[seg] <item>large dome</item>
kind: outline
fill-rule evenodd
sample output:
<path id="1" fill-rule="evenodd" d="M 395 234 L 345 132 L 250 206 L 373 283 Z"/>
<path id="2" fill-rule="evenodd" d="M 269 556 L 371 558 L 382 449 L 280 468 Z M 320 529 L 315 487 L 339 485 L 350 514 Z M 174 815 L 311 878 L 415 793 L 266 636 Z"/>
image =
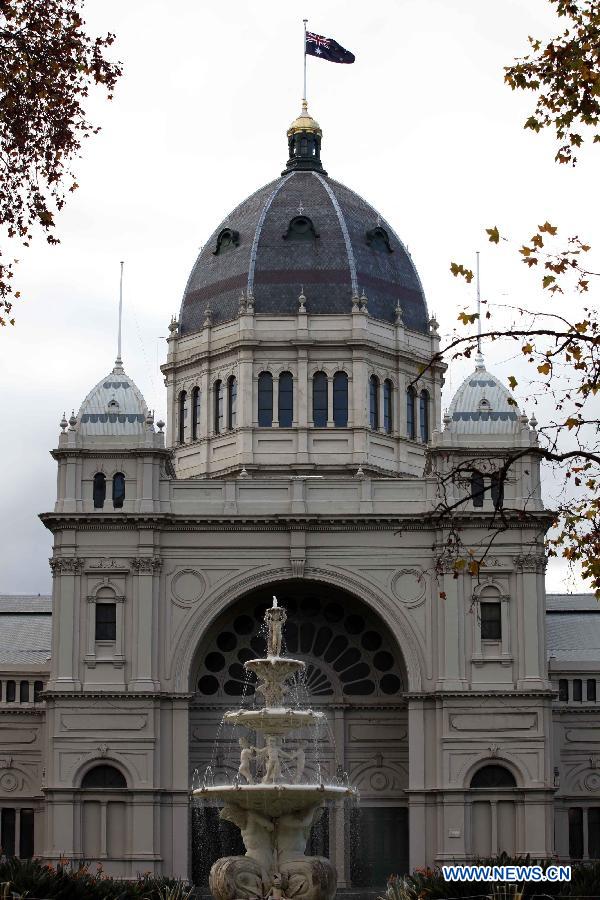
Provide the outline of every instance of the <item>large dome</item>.
<path id="1" fill-rule="evenodd" d="M 352 296 L 365 292 L 371 317 L 393 323 L 398 302 L 402 308 L 402 317 L 406 328 L 422 332 L 428 331 L 428 317 L 423 288 L 408 252 L 390 225 L 362 197 L 325 175 L 320 162 L 320 129 L 294 129 L 296 123 L 306 121 L 301 116 L 289 130 L 290 160 L 282 176 L 251 195 L 223 220 L 202 248 L 186 285 L 180 315 L 180 333 L 185 334 L 201 329 L 209 306 L 213 325 L 237 317 L 242 293 L 253 297 L 255 314 L 296 315 L 300 291 L 306 293 L 306 309 L 309 314 L 346 314 L 352 310 Z M 319 138 L 316 150 L 309 140 Z"/>

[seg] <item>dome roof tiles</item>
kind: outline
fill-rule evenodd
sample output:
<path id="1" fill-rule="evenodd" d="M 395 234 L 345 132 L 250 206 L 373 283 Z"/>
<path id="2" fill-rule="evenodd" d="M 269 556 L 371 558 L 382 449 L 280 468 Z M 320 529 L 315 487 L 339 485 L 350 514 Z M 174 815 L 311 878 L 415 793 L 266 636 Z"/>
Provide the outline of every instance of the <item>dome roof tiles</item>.
<path id="1" fill-rule="evenodd" d="M 219 226 L 199 254 L 185 289 L 180 316 L 181 334 L 190 333 L 202 328 L 209 303 L 214 325 L 238 316 L 240 293 L 249 291 L 253 295 L 255 314 L 297 315 L 299 295 L 303 287 L 307 298 L 307 311 L 312 314 L 344 314 L 352 311 L 352 293 L 367 292 L 369 315 L 393 323 L 398 300 L 402 308 L 404 325 L 410 329 L 427 333 L 428 327 L 427 308 L 420 280 L 406 249 L 393 230 L 367 202 L 343 185 L 315 171 L 294 171 L 279 178 L 257 191 L 235 209 Z M 315 228 L 309 239 L 287 239 L 290 222 L 297 217 L 308 217 Z M 236 244 L 216 252 L 218 235 L 226 228 L 236 232 Z M 383 240 L 373 242 L 368 236 L 379 229 L 384 236 Z"/>

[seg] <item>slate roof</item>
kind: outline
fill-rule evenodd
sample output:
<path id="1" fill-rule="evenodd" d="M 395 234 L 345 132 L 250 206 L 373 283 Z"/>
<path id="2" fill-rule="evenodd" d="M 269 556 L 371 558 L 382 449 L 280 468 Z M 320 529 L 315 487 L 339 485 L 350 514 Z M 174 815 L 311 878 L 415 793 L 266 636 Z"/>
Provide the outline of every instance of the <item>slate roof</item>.
<path id="1" fill-rule="evenodd" d="M 448 411 L 450 422 L 446 425 L 446 429 L 456 433 L 473 434 L 491 433 L 496 434 L 508 434 L 518 432 L 520 412 L 513 400 L 509 390 L 492 374 L 485 369 L 483 358 L 479 357 L 475 371 L 465 379 L 454 395 Z"/>
<path id="2" fill-rule="evenodd" d="M 352 310 L 352 293 L 366 291 L 370 316 L 393 323 L 398 300 L 402 308 L 404 325 L 411 330 L 428 332 L 428 314 L 422 285 L 408 252 L 392 228 L 366 201 L 343 185 L 318 172 L 295 171 L 286 174 L 260 189 L 245 200 L 220 223 L 199 254 L 185 289 L 180 312 L 180 333 L 185 334 L 201 329 L 210 303 L 213 325 L 238 316 L 240 294 L 250 292 L 254 297 L 256 314 L 297 315 L 299 293 L 304 289 L 309 314 L 346 314 Z M 300 214 L 310 218 L 319 237 L 305 241 L 284 239 L 291 220 Z M 219 233 L 226 228 L 238 233 L 237 244 L 215 255 Z M 383 228 L 389 239 L 389 249 L 380 241 L 369 240 L 367 232 L 378 227 Z"/>
<path id="3" fill-rule="evenodd" d="M 19 666 L 24 670 L 33 665 L 45 665 L 51 653 L 52 622 L 51 617 L 52 601 L 50 595 L 0 595 L 0 665 Z"/>
<path id="4" fill-rule="evenodd" d="M 572 595 L 562 594 L 555 595 L 549 594 L 547 598 L 546 631 L 547 639 L 547 653 L 557 661 L 567 663 L 596 662 L 600 671 L 600 603 L 592 594 L 576 594 Z"/>

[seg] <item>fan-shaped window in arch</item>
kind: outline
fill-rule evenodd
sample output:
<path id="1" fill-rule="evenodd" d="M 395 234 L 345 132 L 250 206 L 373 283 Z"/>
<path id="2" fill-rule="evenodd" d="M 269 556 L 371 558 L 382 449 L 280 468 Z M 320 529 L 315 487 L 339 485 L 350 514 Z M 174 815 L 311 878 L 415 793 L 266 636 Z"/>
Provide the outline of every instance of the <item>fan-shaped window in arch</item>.
<path id="1" fill-rule="evenodd" d="M 273 380 L 271 372 L 260 372 L 258 379 L 258 423 L 260 427 L 271 427 L 273 422 Z"/>
<path id="2" fill-rule="evenodd" d="M 429 439 L 429 394 L 427 390 L 422 390 L 419 399 L 419 406 L 420 438 L 423 443 L 427 443 Z"/>
<path id="3" fill-rule="evenodd" d="M 383 398 L 384 420 L 384 431 L 388 434 L 392 433 L 393 425 L 393 385 L 390 379 L 385 379 L 383 387 Z"/>
<path id="4" fill-rule="evenodd" d="M 106 497 L 106 476 L 102 473 L 95 473 L 93 481 L 93 498 L 94 508 L 103 508 Z"/>
<path id="5" fill-rule="evenodd" d="M 186 405 L 187 395 L 186 391 L 181 391 L 178 400 L 178 437 L 179 443 L 183 444 L 185 440 L 185 422 L 187 414 L 187 403 Z"/>
<path id="6" fill-rule="evenodd" d="M 313 379 L 313 423 L 315 427 L 326 427 L 328 418 L 328 382 L 326 372 L 321 371 L 314 374 Z"/>
<path id="7" fill-rule="evenodd" d="M 217 434 L 222 432 L 224 427 L 224 386 L 222 380 L 217 380 L 214 385 L 213 391 L 214 411 L 214 430 Z"/>
<path id="8" fill-rule="evenodd" d="M 235 429 L 237 421 L 237 378 L 233 375 L 229 377 L 227 384 L 227 426 L 229 430 Z"/>
<path id="9" fill-rule="evenodd" d="M 82 789 L 104 790 L 123 789 L 127 788 L 126 780 L 122 773 L 115 767 L 107 764 L 96 765 L 84 775 L 81 785 Z"/>
<path id="10" fill-rule="evenodd" d="M 197 440 L 200 417 L 200 389 L 197 385 L 192 391 L 192 440 Z"/>
<path id="11" fill-rule="evenodd" d="M 476 771 L 471 780 L 470 785 L 471 789 L 480 789 L 517 788 L 516 781 L 512 773 L 503 766 L 496 764 L 490 764 L 484 766 Z"/>
<path id="12" fill-rule="evenodd" d="M 289 613 L 284 633 L 284 653 L 305 660 L 306 669 L 298 684 L 299 695 L 306 691 L 312 703 L 340 694 L 347 697 L 376 696 L 392 699 L 403 692 L 403 678 L 391 645 L 380 622 L 368 612 L 360 612 L 348 609 L 343 599 L 314 596 L 295 596 L 293 592 L 279 600 Z M 230 697 L 252 697 L 255 692 L 256 677 L 244 669 L 244 663 L 250 659 L 263 656 L 266 651 L 264 634 L 261 630 L 266 602 L 251 601 L 241 614 L 232 613 L 230 618 L 222 620 L 216 635 L 202 653 L 195 685 L 199 695 L 227 701 Z"/>
<path id="13" fill-rule="evenodd" d="M 335 373 L 333 381 L 333 417 L 335 427 L 347 427 L 348 423 L 348 376 L 346 372 L 341 371 Z"/>
<path id="14" fill-rule="evenodd" d="M 372 430 L 378 430 L 379 426 L 379 379 L 374 375 L 372 375 L 369 380 L 369 400 L 370 422 L 370 426 Z"/>
<path id="15" fill-rule="evenodd" d="M 293 422 L 293 375 L 289 372 L 282 372 L 279 377 L 278 406 L 278 422 L 280 427 L 291 427 Z"/>
<path id="16" fill-rule="evenodd" d="M 219 255 L 233 249 L 239 245 L 239 231 L 232 229 L 226 228 L 221 230 L 217 238 L 216 246 L 213 255 Z"/>
<path id="17" fill-rule="evenodd" d="M 308 216 L 300 215 L 292 218 L 289 223 L 287 230 L 283 236 L 283 240 L 302 241 L 311 241 L 320 238 L 311 219 Z"/>
<path id="18" fill-rule="evenodd" d="M 383 227 L 379 226 L 366 231 L 366 243 L 375 251 L 387 253 L 392 253 L 393 249 L 391 246 L 388 233 Z"/>
<path id="19" fill-rule="evenodd" d="M 406 394 L 406 415 L 407 435 L 409 439 L 416 439 L 416 391 L 412 385 L 408 387 Z"/>
<path id="20" fill-rule="evenodd" d="M 125 476 L 122 472 L 114 473 L 112 485 L 112 492 L 113 508 L 122 508 L 125 498 Z"/>

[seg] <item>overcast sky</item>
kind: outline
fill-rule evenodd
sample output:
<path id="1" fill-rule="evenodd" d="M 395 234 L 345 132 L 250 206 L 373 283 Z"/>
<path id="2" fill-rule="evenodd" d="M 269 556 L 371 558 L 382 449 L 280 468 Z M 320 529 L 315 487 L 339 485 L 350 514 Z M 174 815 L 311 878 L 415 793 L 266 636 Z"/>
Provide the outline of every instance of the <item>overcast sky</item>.
<path id="1" fill-rule="evenodd" d="M 86 19 L 91 33 L 116 32 L 114 55 L 125 67 L 111 104 L 99 92 L 90 99 L 90 116 L 103 130 L 85 142 L 84 155 L 76 167 L 80 187 L 58 218 L 59 247 L 48 247 L 41 236 L 29 252 L 15 250 L 21 261 L 16 277 L 24 299 L 15 304 L 16 327 L 0 333 L 0 370 L 4 432 L 0 519 L 3 530 L 0 592 L 47 592 L 52 588 L 48 565 L 52 537 L 39 522 L 37 513 L 52 509 L 55 496 L 55 464 L 48 451 L 56 445 L 62 413 L 78 407 L 89 389 L 112 368 L 116 347 L 119 260 L 125 259 L 124 362 L 158 417 L 165 414 L 165 394 L 158 366 L 165 356 L 164 336 L 171 315 L 178 313 L 182 292 L 198 250 L 222 218 L 246 196 L 278 175 L 287 160 L 286 127 L 299 112 L 302 89 L 302 17 L 308 17 L 310 30 L 330 36 L 357 55 L 351 67 L 308 58 L 308 106 L 323 128 L 322 159 L 330 175 L 360 193 L 389 219 L 411 252 L 443 334 L 451 333 L 459 309 L 473 294 L 449 275 L 450 260 L 473 261 L 476 249 L 482 250 L 482 294 L 493 302 L 544 304 L 534 279 L 511 256 L 485 244 L 483 228 L 496 224 L 517 241 L 527 240 L 536 224 L 546 219 L 597 244 L 597 173 L 591 148 L 576 169 L 555 165 L 552 139 L 523 130 L 522 123 L 533 107 L 534 96 L 513 93 L 503 83 L 503 66 L 527 51 L 527 34 L 546 38 L 561 30 L 546 0 L 397 0 L 367 4 L 360 0 L 263 1 L 219 3 L 206 0 L 87 0 Z M 518 370 L 511 348 L 494 346 L 486 351 L 487 364 L 502 378 Z M 580 582 L 565 584 L 562 564 L 549 567 L 548 590 L 586 589 Z M 448 372 L 445 403 L 472 366 L 462 362 Z M 527 387 L 516 399 L 531 413 Z"/>

